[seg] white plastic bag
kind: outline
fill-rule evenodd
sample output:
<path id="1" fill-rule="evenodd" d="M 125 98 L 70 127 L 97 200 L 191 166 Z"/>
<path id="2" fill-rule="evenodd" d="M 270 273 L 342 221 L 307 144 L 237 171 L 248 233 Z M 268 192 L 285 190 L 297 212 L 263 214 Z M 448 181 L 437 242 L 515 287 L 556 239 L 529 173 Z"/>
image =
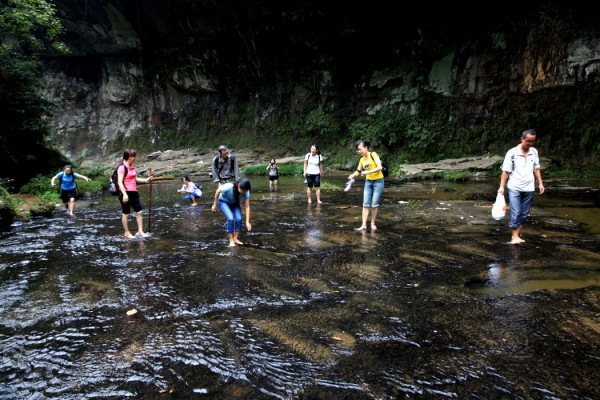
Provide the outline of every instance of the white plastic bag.
<path id="1" fill-rule="evenodd" d="M 506 204 L 505 199 L 503 194 L 498 193 L 497 196 L 496 200 L 492 208 L 492 217 L 497 220 L 500 220 L 505 217 L 506 213 Z"/>

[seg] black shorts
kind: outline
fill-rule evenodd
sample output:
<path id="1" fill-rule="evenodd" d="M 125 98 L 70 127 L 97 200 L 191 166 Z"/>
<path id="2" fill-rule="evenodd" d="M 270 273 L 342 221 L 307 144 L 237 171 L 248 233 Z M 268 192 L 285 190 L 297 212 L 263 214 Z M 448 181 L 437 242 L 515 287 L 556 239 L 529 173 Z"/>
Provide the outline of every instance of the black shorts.
<path id="1" fill-rule="evenodd" d="M 279 176 L 277 175 L 273 176 L 269 176 L 269 180 L 272 181 L 278 180 Z"/>
<path id="2" fill-rule="evenodd" d="M 135 212 L 139 212 L 143 209 L 140 201 L 139 192 L 136 191 L 134 192 L 127 191 L 128 198 L 128 202 L 124 204 L 122 194 L 119 195 L 119 200 L 121 204 L 122 209 L 122 213 L 128 215 L 131 211 L 132 207 Z"/>
<path id="3" fill-rule="evenodd" d="M 65 190 L 67 191 L 61 189 L 61 198 L 64 204 L 69 202 L 71 198 L 75 199 L 77 195 L 77 193 L 76 189 L 69 190 Z"/>
<path id="4" fill-rule="evenodd" d="M 312 188 L 313 186 L 318 188 L 319 186 L 320 188 L 320 174 L 314 175 L 308 175 L 307 173 L 306 178 L 306 183 L 307 187 Z"/>

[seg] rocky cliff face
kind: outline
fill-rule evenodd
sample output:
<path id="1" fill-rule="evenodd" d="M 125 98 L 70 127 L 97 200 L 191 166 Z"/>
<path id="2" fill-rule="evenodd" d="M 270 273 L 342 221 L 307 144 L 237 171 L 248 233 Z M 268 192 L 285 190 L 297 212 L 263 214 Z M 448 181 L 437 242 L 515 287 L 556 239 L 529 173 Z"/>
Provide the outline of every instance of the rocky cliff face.
<path id="1" fill-rule="evenodd" d="M 52 57 L 48 71 L 50 96 L 61 100 L 61 109 L 54 122 L 58 128 L 54 141 L 72 158 L 110 153 L 112 143 L 140 129 L 159 136 L 161 131 L 205 132 L 215 126 L 228 126 L 246 111 L 240 104 L 251 104 L 251 113 L 239 129 L 251 129 L 260 120 L 288 118 L 306 102 L 319 105 L 341 119 L 376 112 L 388 104 L 410 112 L 422 93 L 435 93 L 459 100 L 463 98 L 475 99 L 476 107 L 455 110 L 474 119 L 489 112 L 509 93 L 527 94 L 554 87 L 600 82 L 600 21 L 587 2 L 529 2 L 516 7 L 470 3 L 449 6 L 413 5 L 411 13 L 396 2 L 373 1 L 335 7 L 327 1 L 285 1 L 119 0 L 76 1 L 55 0 L 59 14 L 69 34 L 66 41 L 73 52 L 67 57 Z"/>

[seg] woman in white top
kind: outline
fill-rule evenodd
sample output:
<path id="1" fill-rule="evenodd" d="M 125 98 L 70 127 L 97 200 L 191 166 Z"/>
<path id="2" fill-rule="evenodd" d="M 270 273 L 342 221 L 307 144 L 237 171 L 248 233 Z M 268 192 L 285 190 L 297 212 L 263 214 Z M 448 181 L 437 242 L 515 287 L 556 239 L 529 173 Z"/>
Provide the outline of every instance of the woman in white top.
<path id="1" fill-rule="evenodd" d="M 193 206 L 197 206 L 196 199 L 199 199 L 202 195 L 201 187 L 197 187 L 193 182 L 191 182 L 188 176 L 181 178 L 182 183 L 182 187 L 177 191 L 180 193 L 188 193 L 184 198 L 185 201 L 191 201 Z"/>
<path id="2" fill-rule="evenodd" d="M 269 165 L 267 166 L 266 170 L 268 171 L 269 179 L 269 185 L 270 191 L 277 190 L 278 181 L 279 175 L 278 173 L 279 167 L 276 162 L 275 158 L 272 158 Z"/>
<path id="3" fill-rule="evenodd" d="M 307 192 L 308 204 L 312 203 L 312 188 L 314 185 L 315 188 L 317 203 L 321 204 L 322 202 L 320 198 L 320 177 L 323 173 L 323 158 L 317 145 L 313 144 L 311 147 L 310 152 L 306 154 L 304 162 L 303 173 L 307 187 Z"/>

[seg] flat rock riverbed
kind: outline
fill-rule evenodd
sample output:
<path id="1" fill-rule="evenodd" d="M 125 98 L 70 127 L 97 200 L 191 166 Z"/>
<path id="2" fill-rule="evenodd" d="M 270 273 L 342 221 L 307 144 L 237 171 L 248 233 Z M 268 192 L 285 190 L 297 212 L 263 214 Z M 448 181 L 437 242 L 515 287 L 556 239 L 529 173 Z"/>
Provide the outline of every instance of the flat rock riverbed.
<path id="1" fill-rule="evenodd" d="M 0 399 L 41 398 L 320 399 L 475 398 L 590 399 L 599 398 L 600 345 L 600 240 L 595 201 L 583 191 L 567 194 L 562 190 L 536 196 L 530 218 L 523 231 L 525 245 L 510 245 L 507 221 L 491 219 L 491 207 L 499 182 L 482 180 L 458 184 L 435 181 L 387 184 L 375 232 L 353 230 L 361 224 L 362 181 L 345 193 L 343 176 L 323 176 L 322 204 L 307 204 L 302 177 L 282 177 L 278 192 L 268 191 L 268 177 L 251 177 L 252 231 L 239 235 L 245 245 L 228 248 L 222 214 L 210 210 L 215 187 L 200 177 L 194 180 L 205 186 L 198 208 L 182 201 L 177 180 L 153 183 L 151 211 L 148 187 L 139 187 L 150 238 L 128 240 L 122 237 L 119 203 L 112 195 L 77 201 L 76 218 L 69 218 L 59 208 L 51 217 L 16 223 L 0 240 Z M 547 188 L 559 185 L 547 180 Z"/>

